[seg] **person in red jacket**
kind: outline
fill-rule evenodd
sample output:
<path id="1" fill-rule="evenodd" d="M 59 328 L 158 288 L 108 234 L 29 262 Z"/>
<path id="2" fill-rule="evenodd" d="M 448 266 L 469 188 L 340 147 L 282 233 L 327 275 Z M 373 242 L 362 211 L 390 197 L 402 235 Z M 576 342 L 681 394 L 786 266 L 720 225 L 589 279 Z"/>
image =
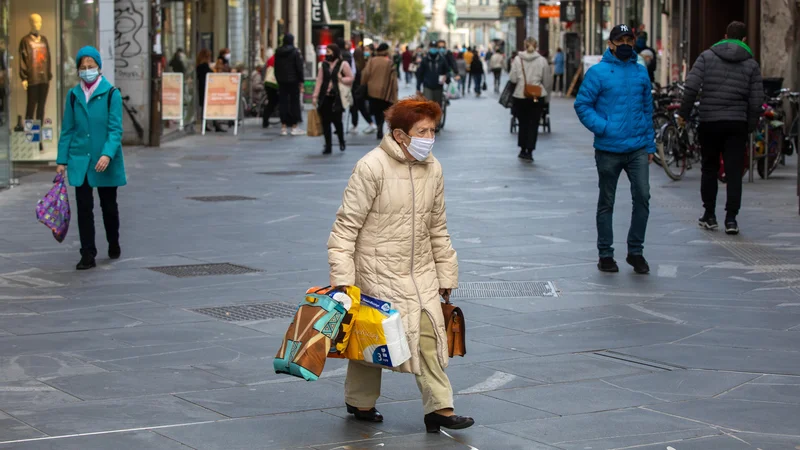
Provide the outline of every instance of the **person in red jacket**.
<path id="1" fill-rule="evenodd" d="M 405 47 L 405 50 L 402 54 L 402 65 L 405 76 L 406 87 L 408 87 L 410 84 L 415 71 L 410 69 L 410 66 L 413 60 L 413 53 L 410 51 L 408 43 Z"/>

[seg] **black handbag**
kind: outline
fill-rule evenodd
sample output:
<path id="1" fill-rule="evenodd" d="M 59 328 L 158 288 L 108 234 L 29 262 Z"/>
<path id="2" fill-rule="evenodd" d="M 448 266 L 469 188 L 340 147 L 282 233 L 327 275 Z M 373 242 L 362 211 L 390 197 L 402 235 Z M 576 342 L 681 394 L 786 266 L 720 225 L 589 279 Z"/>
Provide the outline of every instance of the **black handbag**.
<path id="1" fill-rule="evenodd" d="M 504 89 L 500 96 L 499 103 L 505 108 L 511 108 L 513 105 L 513 94 L 516 88 L 516 84 L 509 81 L 506 84 Z"/>

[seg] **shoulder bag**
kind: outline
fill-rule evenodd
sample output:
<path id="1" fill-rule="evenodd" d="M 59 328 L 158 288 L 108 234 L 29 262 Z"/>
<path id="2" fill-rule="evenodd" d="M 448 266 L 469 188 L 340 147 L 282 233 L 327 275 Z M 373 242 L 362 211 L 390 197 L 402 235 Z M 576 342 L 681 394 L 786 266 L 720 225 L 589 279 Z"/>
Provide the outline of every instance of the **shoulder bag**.
<path id="1" fill-rule="evenodd" d="M 524 61 L 520 58 L 521 67 L 523 75 L 524 87 L 524 97 L 537 101 L 542 95 L 542 87 L 538 85 L 528 84 L 527 82 L 524 64 Z"/>
<path id="2" fill-rule="evenodd" d="M 450 357 L 457 356 L 463 356 L 466 354 L 465 333 L 465 320 L 462 310 L 458 307 L 450 303 L 449 299 L 445 297 L 445 302 L 441 304 L 443 314 L 445 323 L 448 347 L 448 353 Z"/>

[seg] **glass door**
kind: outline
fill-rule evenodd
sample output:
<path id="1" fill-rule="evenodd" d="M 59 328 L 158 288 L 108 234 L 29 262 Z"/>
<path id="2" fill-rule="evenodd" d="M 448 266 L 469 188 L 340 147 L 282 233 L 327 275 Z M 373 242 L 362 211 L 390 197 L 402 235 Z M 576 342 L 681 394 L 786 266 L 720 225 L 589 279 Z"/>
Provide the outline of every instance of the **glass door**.
<path id="1" fill-rule="evenodd" d="M 8 54 L 7 50 L 8 44 L 9 4 L 10 0 L 0 0 L 0 188 L 4 188 L 10 186 L 12 175 L 12 167 L 10 153 L 10 135 L 8 125 L 8 112 L 9 96 L 8 82 L 9 78 L 8 67 Z"/>

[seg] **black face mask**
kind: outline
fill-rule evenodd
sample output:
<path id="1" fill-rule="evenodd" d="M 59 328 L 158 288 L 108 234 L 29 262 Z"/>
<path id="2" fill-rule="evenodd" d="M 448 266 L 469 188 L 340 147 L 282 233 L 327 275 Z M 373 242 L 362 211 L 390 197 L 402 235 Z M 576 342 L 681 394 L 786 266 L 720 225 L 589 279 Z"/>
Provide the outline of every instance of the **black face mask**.
<path id="1" fill-rule="evenodd" d="M 624 44 L 622 45 L 618 45 L 614 53 L 620 60 L 625 61 L 629 60 L 633 55 L 633 47 L 630 45 Z"/>
<path id="2" fill-rule="evenodd" d="M 334 55 L 326 55 L 325 60 L 329 62 L 333 62 L 336 59 Z"/>

